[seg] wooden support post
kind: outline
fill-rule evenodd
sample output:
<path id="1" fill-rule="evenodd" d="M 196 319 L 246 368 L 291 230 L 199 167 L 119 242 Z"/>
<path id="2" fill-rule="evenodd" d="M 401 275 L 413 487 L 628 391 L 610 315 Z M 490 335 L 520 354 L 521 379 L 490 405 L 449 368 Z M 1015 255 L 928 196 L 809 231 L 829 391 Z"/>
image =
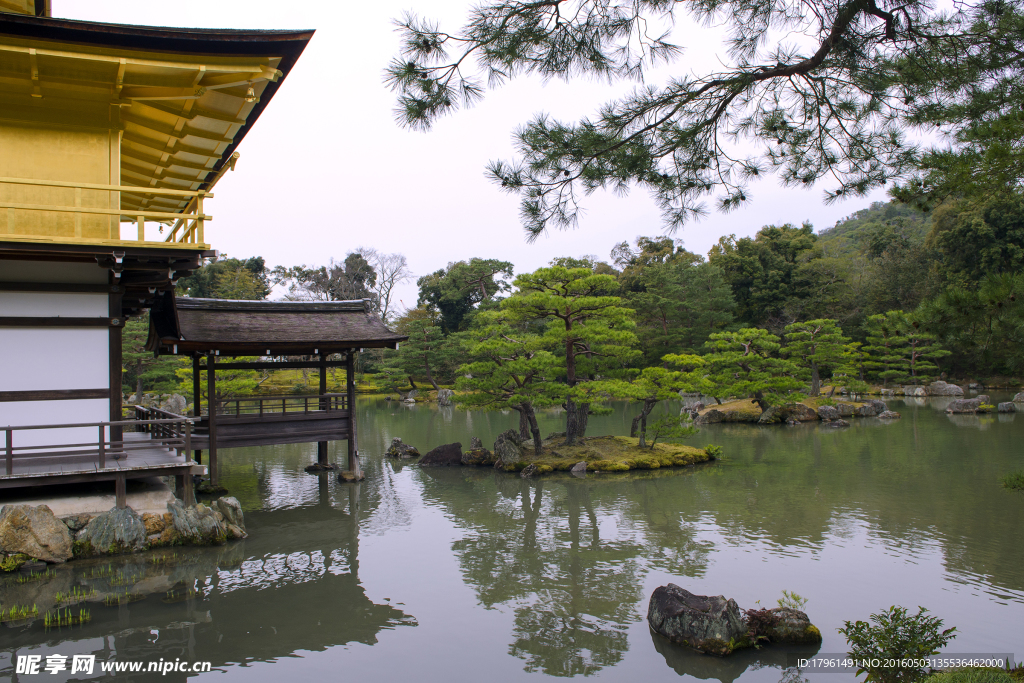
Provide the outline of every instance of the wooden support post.
<path id="1" fill-rule="evenodd" d="M 197 503 L 194 494 L 192 473 L 189 469 L 183 477 L 183 496 L 182 501 L 187 506 L 193 506 Z"/>
<path id="2" fill-rule="evenodd" d="M 355 400 L 355 349 L 348 353 L 346 365 L 346 383 L 348 410 L 348 458 L 349 470 L 357 481 L 362 478 L 358 457 Z"/>
<path id="3" fill-rule="evenodd" d="M 201 420 L 201 375 L 200 356 L 196 353 L 193 357 L 193 417 L 197 418 L 197 425 Z M 195 450 L 193 453 L 194 460 L 198 463 L 202 462 L 202 450 Z"/>
<path id="4" fill-rule="evenodd" d="M 127 506 L 126 497 L 126 476 L 123 472 L 115 475 L 115 491 L 116 507 L 119 509 L 123 509 Z"/>
<path id="5" fill-rule="evenodd" d="M 215 374 L 216 354 L 211 351 L 207 356 L 206 366 L 207 372 L 208 414 L 209 448 L 209 468 L 211 485 L 216 486 L 218 482 L 217 461 L 216 424 L 216 383 Z"/>
<path id="6" fill-rule="evenodd" d="M 112 325 L 109 328 L 108 342 L 109 346 L 108 362 L 109 378 L 109 422 L 119 422 L 123 420 L 122 411 L 122 325 Z M 122 315 L 122 306 L 123 286 L 115 283 L 112 272 L 109 277 L 110 287 L 108 302 L 108 314 L 111 319 L 120 319 Z M 110 439 L 111 443 L 123 441 L 123 426 L 112 426 L 110 428 Z"/>
<path id="7" fill-rule="evenodd" d="M 9 426 L 6 430 L 6 474 L 9 475 L 13 474 L 13 431 Z"/>
<path id="8" fill-rule="evenodd" d="M 319 411 L 326 411 L 328 408 L 328 400 L 324 397 L 327 392 L 327 377 L 326 354 L 321 353 L 319 357 Z M 328 441 L 320 441 L 317 445 L 317 460 L 318 464 L 324 466 L 328 464 Z"/>
<path id="9" fill-rule="evenodd" d="M 105 430 L 103 425 L 98 426 L 98 465 L 100 469 L 105 468 Z"/>

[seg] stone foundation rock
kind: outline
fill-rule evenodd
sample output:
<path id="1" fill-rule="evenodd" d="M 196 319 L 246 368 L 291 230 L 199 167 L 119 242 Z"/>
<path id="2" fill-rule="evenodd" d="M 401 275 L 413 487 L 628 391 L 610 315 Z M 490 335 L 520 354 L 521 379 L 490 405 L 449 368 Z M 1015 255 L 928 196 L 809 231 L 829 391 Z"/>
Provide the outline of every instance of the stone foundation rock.
<path id="1" fill-rule="evenodd" d="M 1012 402 L 1002 402 L 998 404 L 997 409 L 999 413 L 1012 413 L 1016 411 L 1015 404 Z"/>
<path id="2" fill-rule="evenodd" d="M 95 517 L 76 535 L 76 544 L 86 554 L 115 554 L 145 550 L 148 544 L 147 530 L 142 518 L 130 507 L 120 509 L 115 507 Z"/>
<path id="3" fill-rule="evenodd" d="M 51 563 L 63 563 L 72 557 L 72 538 L 67 525 L 55 517 L 48 506 L 6 505 L 0 511 L 0 551 L 10 554 L 23 554 L 36 559 Z"/>
<path id="4" fill-rule="evenodd" d="M 191 545 L 207 545 L 224 543 L 226 539 L 226 529 L 216 518 L 213 510 L 202 504 L 187 508 L 180 500 L 175 499 L 166 505 L 172 517 L 173 527 L 182 541 Z"/>

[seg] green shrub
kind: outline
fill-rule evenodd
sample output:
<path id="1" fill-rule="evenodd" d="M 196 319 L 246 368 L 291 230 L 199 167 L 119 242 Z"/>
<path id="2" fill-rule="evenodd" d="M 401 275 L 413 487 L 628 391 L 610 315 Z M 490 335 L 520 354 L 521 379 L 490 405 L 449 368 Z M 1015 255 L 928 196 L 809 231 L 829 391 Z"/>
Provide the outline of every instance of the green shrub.
<path id="1" fill-rule="evenodd" d="M 1024 470 L 1019 470 L 1006 475 L 1001 480 L 1004 487 L 1011 490 L 1024 491 Z"/>
<path id="2" fill-rule="evenodd" d="M 843 628 L 838 629 L 839 633 L 845 636 L 850 646 L 850 656 L 857 660 L 910 660 L 923 658 L 935 654 L 955 637 L 955 627 L 940 631 L 943 620 L 928 615 L 925 608 L 919 606 L 917 614 L 910 615 L 905 607 L 894 606 L 870 617 L 871 624 L 861 621 L 853 622 L 845 621 Z M 911 683 L 925 678 L 924 667 L 879 667 L 869 666 L 858 669 L 857 674 L 867 673 L 866 680 L 881 683 Z"/>
<path id="3" fill-rule="evenodd" d="M 1007 673 L 998 669 L 984 668 L 965 668 L 945 672 L 932 676 L 928 679 L 928 683 L 1015 683 L 1014 679 Z"/>
<path id="4" fill-rule="evenodd" d="M 808 599 L 801 596 L 794 592 L 784 590 L 782 591 L 783 597 L 777 601 L 779 608 L 789 608 L 798 610 L 802 610 L 808 601 Z"/>
<path id="5" fill-rule="evenodd" d="M 716 459 L 720 457 L 722 453 L 722 447 L 717 445 L 712 444 L 708 444 L 704 449 L 707 455 L 712 458 Z"/>

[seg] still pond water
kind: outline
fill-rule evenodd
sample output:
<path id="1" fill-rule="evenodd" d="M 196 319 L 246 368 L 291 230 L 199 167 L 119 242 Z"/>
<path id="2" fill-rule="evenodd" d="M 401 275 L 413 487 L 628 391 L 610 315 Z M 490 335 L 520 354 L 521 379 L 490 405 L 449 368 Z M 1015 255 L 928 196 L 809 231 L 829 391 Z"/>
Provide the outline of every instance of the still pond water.
<path id="1" fill-rule="evenodd" d="M 1000 488 L 1001 474 L 1023 467 L 1024 415 L 946 416 L 942 399 L 890 399 L 904 419 L 888 424 L 861 418 L 850 427 L 711 425 L 686 441 L 694 445 L 719 444 L 725 457 L 717 463 L 686 469 L 524 480 L 488 469 L 415 467 L 380 456 L 395 435 L 422 449 L 479 435 L 486 444 L 517 422 L 516 414 L 473 413 L 427 405 L 408 407 L 368 398 L 358 403 L 365 481 L 354 486 L 302 472 L 316 452 L 312 444 L 223 451 L 221 480 L 244 507 L 250 538 L 216 549 L 178 549 L 119 559 L 71 563 L 46 580 L 0 585 L 0 604 L 53 604 L 54 595 L 78 586 L 133 596 L 123 605 L 89 604 L 92 620 L 83 626 L 45 630 L 41 621 L 0 627 L 0 680 L 49 681 L 97 678 L 101 673 L 18 675 L 13 664 L 17 655 L 95 654 L 98 661 L 210 661 L 214 670 L 197 678 L 222 681 L 516 681 L 538 676 L 586 676 L 615 681 L 675 680 L 681 677 L 750 683 L 798 680 L 780 653 L 768 650 L 721 660 L 694 654 L 651 636 L 644 615 L 653 588 L 671 581 L 695 593 L 734 597 L 742 607 L 773 606 L 785 588 L 808 598 L 806 611 L 824 635 L 823 654 L 846 650 L 836 628 L 894 604 L 926 607 L 960 632 L 947 653 L 1024 653 L 1024 496 Z M 633 409 L 619 404 L 611 415 L 592 418 L 589 434 L 626 434 Z M 183 680 L 183 673 L 119 675 L 120 680 Z M 851 674 L 801 674 L 828 683 L 854 680 Z M 560 414 L 548 412 L 540 425 L 544 434 L 559 428 Z M 344 442 L 335 455 L 344 462 Z"/>

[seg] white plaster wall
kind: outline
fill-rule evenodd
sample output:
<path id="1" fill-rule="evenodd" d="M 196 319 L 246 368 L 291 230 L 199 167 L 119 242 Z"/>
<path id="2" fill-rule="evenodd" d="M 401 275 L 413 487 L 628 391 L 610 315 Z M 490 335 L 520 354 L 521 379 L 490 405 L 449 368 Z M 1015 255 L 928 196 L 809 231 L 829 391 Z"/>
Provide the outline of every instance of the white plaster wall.
<path id="1" fill-rule="evenodd" d="M 105 399 L 15 402 L 0 402 L 0 429 L 6 426 L 17 426 L 103 422 L 109 420 L 109 401 Z M 73 428 L 14 431 L 14 446 L 45 445 L 55 445 L 77 443 L 92 443 L 98 440 L 98 427 Z M 109 431 L 105 436 L 109 438 Z"/>
<path id="2" fill-rule="evenodd" d="M 0 328 L 0 391 L 92 389 L 109 387 L 109 331 L 105 328 Z"/>
<path id="3" fill-rule="evenodd" d="M 77 317 L 107 317 L 109 309 L 108 295 L 91 293 L 53 293 L 31 292 L 0 292 L 0 316 L 50 317 L 54 316 Z"/>

